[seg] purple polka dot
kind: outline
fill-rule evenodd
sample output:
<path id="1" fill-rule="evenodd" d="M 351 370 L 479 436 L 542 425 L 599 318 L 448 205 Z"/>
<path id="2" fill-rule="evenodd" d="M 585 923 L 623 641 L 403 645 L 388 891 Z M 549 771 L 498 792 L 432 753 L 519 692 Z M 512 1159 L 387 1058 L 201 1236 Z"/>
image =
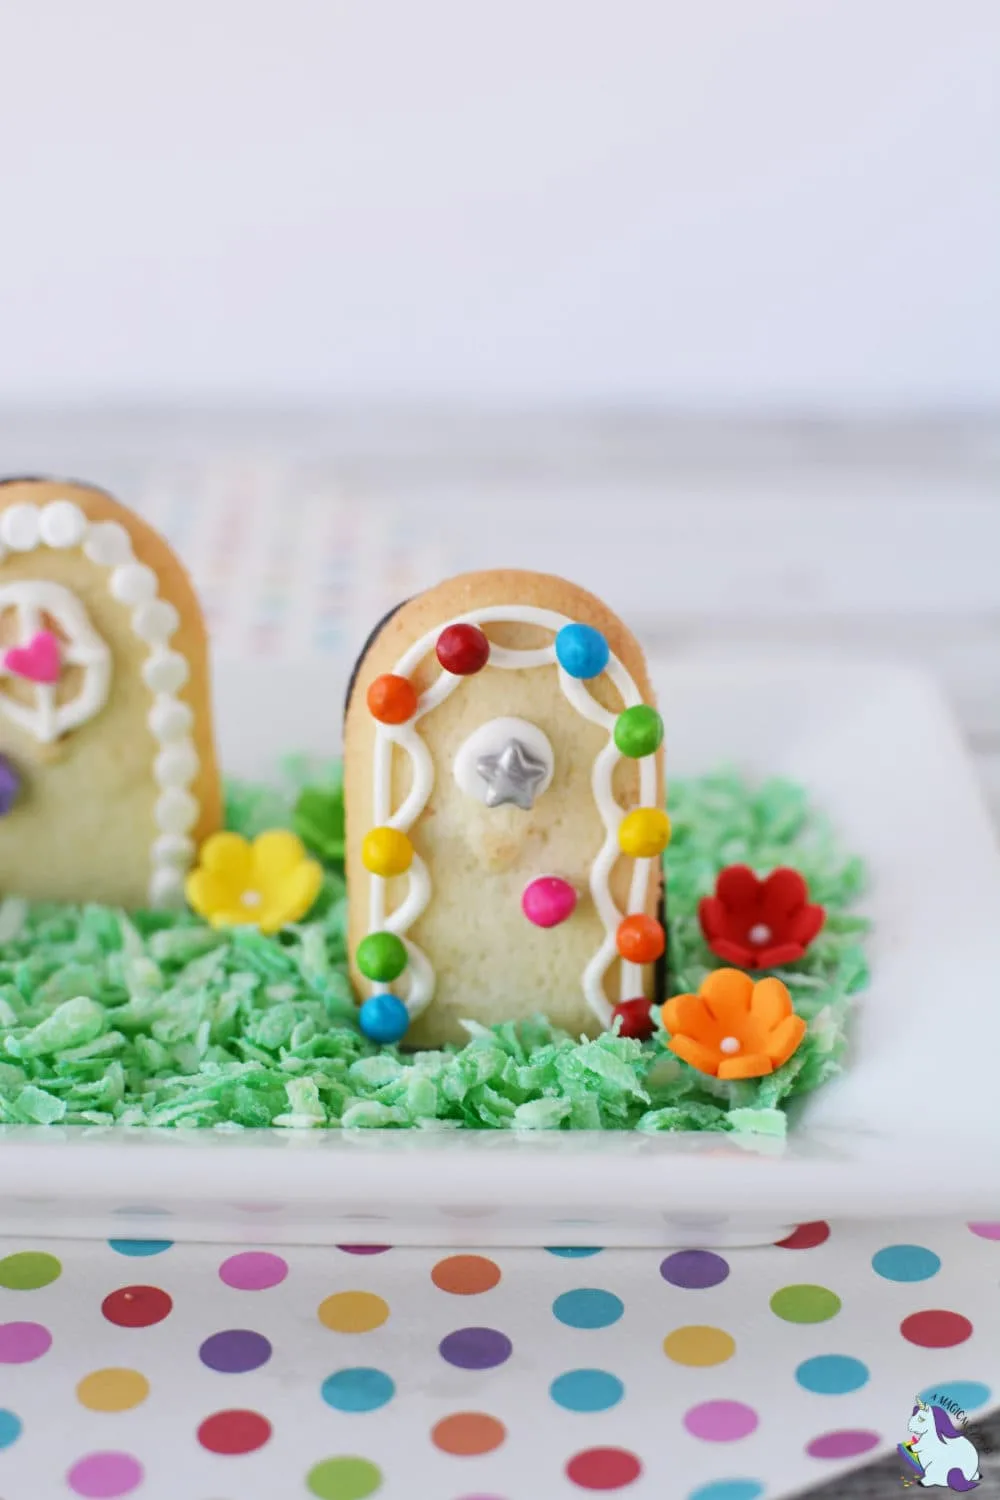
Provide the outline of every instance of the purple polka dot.
<path id="1" fill-rule="evenodd" d="M 262 1290 L 280 1284 L 288 1274 L 288 1263 L 281 1257 L 270 1252 L 250 1251 L 235 1254 L 229 1257 L 219 1267 L 219 1277 L 227 1286 L 242 1290 Z"/>
<path id="2" fill-rule="evenodd" d="M 877 1446 L 880 1440 L 879 1435 L 871 1431 L 846 1429 L 826 1433 L 812 1440 L 806 1447 L 806 1452 L 812 1457 L 824 1459 L 838 1459 L 856 1456 L 869 1451 Z"/>
<path id="3" fill-rule="evenodd" d="M 67 1483 L 74 1493 L 89 1500 L 112 1500 L 130 1493 L 142 1483 L 144 1473 L 142 1465 L 128 1453 L 109 1451 L 89 1454 L 76 1462 L 67 1473 Z"/>
<path id="4" fill-rule="evenodd" d="M 728 1277 L 730 1268 L 726 1260 L 717 1254 L 702 1250 L 683 1250 L 670 1255 L 660 1265 L 660 1274 L 669 1284 L 686 1289 L 704 1289 L 718 1285 Z"/>
<path id="5" fill-rule="evenodd" d="M 43 1356 L 52 1345 L 52 1336 L 48 1329 L 39 1323 L 18 1321 L 0 1325 L 0 1364 L 17 1364 L 30 1362 Z"/>
<path id="6" fill-rule="evenodd" d="M 457 1367 L 471 1370 L 492 1368 L 505 1362 L 511 1355 L 512 1345 L 509 1338 L 497 1330 L 481 1327 L 469 1327 L 454 1331 L 443 1339 L 439 1346 L 440 1355 L 449 1363 Z"/>
<path id="7" fill-rule="evenodd" d="M 379 1244 L 343 1244 L 336 1247 L 342 1252 L 355 1255 L 374 1255 L 384 1253 L 393 1247 Z"/>
<path id="8" fill-rule="evenodd" d="M 979 1237 L 990 1240 L 1000 1240 L 1000 1222 L 973 1222 L 968 1224 L 968 1228 Z"/>
<path id="9" fill-rule="evenodd" d="M 747 1436 L 756 1429 L 759 1420 L 757 1414 L 751 1407 L 739 1402 L 728 1400 L 715 1400 L 702 1403 L 690 1409 L 683 1418 L 684 1425 L 692 1435 L 706 1441 L 727 1442 L 738 1440 Z"/>
<path id="10" fill-rule="evenodd" d="M 257 1332 L 241 1329 L 231 1329 L 218 1332 L 207 1339 L 200 1345 L 199 1358 L 207 1367 L 222 1373 L 242 1373 L 259 1368 L 271 1358 L 272 1347 L 268 1339 Z"/>

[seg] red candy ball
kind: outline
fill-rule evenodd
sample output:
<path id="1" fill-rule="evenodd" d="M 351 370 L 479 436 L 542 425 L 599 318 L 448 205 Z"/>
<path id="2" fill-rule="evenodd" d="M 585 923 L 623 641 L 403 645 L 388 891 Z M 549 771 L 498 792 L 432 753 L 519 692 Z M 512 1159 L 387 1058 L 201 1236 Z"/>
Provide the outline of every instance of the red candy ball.
<path id="1" fill-rule="evenodd" d="M 370 712 L 375 719 L 382 723 L 397 725 L 408 721 L 417 710 L 417 695 L 409 679 L 396 674 L 382 674 L 374 680 L 368 688 L 366 701 Z"/>
<path id="2" fill-rule="evenodd" d="M 446 671 L 459 676 L 471 675 L 481 670 L 487 663 L 490 652 L 490 643 L 482 630 L 472 624 L 455 624 L 445 628 L 439 637 L 436 646 L 436 654 L 441 665 Z"/>
<path id="3" fill-rule="evenodd" d="M 651 1037 L 655 1029 L 655 1024 L 651 1012 L 651 1002 L 643 996 L 616 1004 L 612 1013 L 612 1027 L 615 1020 L 620 1018 L 621 1022 L 618 1033 L 622 1037 L 643 1041 Z"/>

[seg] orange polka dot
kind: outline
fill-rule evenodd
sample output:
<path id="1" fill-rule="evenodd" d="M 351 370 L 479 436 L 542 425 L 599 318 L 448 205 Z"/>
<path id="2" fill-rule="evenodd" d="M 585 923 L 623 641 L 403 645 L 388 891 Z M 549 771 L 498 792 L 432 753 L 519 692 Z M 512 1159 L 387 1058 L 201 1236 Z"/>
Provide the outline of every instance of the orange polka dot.
<path id="1" fill-rule="evenodd" d="M 487 1453 L 499 1448 L 506 1438 L 506 1427 L 497 1419 L 481 1412 L 461 1412 L 442 1419 L 432 1428 L 431 1439 L 435 1446 L 442 1451 L 457 1456 L 474 1456 Z"/>
<path id="2" fill-rule="evenodd" d="M 362 1291 L 345 1291 L 328 1296 L 318 1307 L 317 1316 L 324 1325 L 334 1331 L 342 1333 L 363 1333 L 381 1326 L 389 1317 L 389 1306 L 382 1298 L 373 1293 Z"/>
<path id="3" fill-rule="evenodd" d="M 500 1268 L 490 1259 L 481 1255 L 461 1254 L 442 1259 L 432 1268 L 431 1277 L 434 1285 L 443 1291 L 458 1295 L 471 1295 L 485 1292 L 496 1286 L 501 1279 Z"/>
<path id="4" fill-rule="evenodd" d="M 688 1325 L 676 1329 L 665 1338 L 663 1346 L 665 1354 L 676 1363 L 692 1367 L 707 1367 L 723 1363 L 735 1353 L 736 1345 L 731 1335 L 722 1329 L 708 1325 Z"/>

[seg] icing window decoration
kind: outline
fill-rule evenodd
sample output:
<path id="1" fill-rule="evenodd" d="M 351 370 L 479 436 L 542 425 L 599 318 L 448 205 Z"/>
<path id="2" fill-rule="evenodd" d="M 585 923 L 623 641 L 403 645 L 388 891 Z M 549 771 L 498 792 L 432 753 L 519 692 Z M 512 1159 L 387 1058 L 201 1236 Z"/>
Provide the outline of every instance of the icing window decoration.
<path id="1" fill-rule="evenodd" d="M 17 581 L 0 586 L 0 618 L 14 614 L 18 644 L 7 647 L 0 658 L 0 677 L 7 682 L 18 681 L 32 685 L 31 703 L 6 691 L 0 691 L 0 714 L 46 746 L 95 717 L 106 703 L 111 683 L 111 650 L 94 629 L 81 601 L 68 589 L 54 582 L 34 579 Z M 66 667 L 77 667 L 81 674 L 77 690 L 60 702 L 59 683 Z M 46 626 L 46 620 L 58 628 L 59 634 Z"/>
<path id="2" fill-rule="evenodd" d="M 699 1071 L 727 1081 L 765 1076 L 789 1060 L 806 1034 L 806 1022 L 794 1013 L 789 992 L 782 982 L 772 977 L 755 982 L 750 976 L 736 969 L 717 969 L 707 976 L 696 994 L 677 995 L 662 1005 L 661 1020 L 670 1037 L 669 1050 Z"/>
<path id="3" fill-rule="evenodd" d="M 800 960 L 825 923 L 824 907 L 809 902 L 808 885 L 797 871 L 782 866 L 762 880 L 745 865 L 733 865 L 719 873 L 714 895 L 702 898 L 697 909 L 703 934 L 711 950 L 727 962 L 746 969 L 770 968 Z"/>
<path id="4" fill-rule="evenodd" d="M 153 696 L 147 722 L 158 747 L 153 770 L 159 793 L 154 809 L 155 832 L 150 853 L 149 903 L 153 906 L 178 904 L 183 898 L 184 873 L 195 855 L 190 834 L 198 819 L 201 805 L 190 789 L 200 769 L 193 733 L 194 717 L 191 708 L 176 696 L 190 677 L 188 661 L 168 645 L 180 622 L 175 606 L 160 598 L 157 573 L 135 559 L 129 532 L 116 520 L 91 521 L 79 506 L 65 498 L 43 504 L 15 503 L 0 510 L 0 561 L 9 553 L 25 555 L 43 547 L 58 551 L 79 548 L 91 563 L 108 570 L 108 588 L 112 598 L 130 610 L 132 632 L 149 647 L 141 677 Z M 0 714 L 46 745 L 96 717 L 108 699 L 112 675 L 111 650 L 93 627 L 81 601 L 68 589 L 50 580 L 30 579 L 0 585 L 0 613 L 15 612 L 18 639 L 0 659 Z M 67 668 L 79 669 L 79 685 L 63 702 L 59 698 L 58 686 Z M 3 686 L 15 680 L 32 683 L 34 702 L 26 703 Z"/>
<path id="5" fill-rule="evenodd" d="M 422 1013 L 434 996 L 435 974 L 427 955 L 407 935 L 431 899 L 430 875 L 407 834 L 429 803 L 435 778 L 434 761 L 419 731 L 420 722 L 460 687 L 462 679 L 488 667 L 507 671 L 556 666 L 558 687 L 578 714 L 601 727 L 609 736 L 592 765 L 591 788 L 606 835 L 589 871 L 589 890 L 605 933 L 581 978 L 588 1008 L 607 1027 L 613 1012 L 604 988 L 607 969 L 620 957 L 620 997 L 623 1003 L 642 991 L 642 964 L 650 960 L 634 956 L 662 944 L 662 929 L 642 926 L 630 949 L 621 936 L 624 920 L 644 915 L 655 863 L 669 839 L 669 820 L 657 804 L 656 752 L 664 734 L 659 714 L 643 702 L 635 682 L 600 631 L 551 610 L 524 604 L 478 608 L 423 635 L 369 690 L 368 707 L 376 721 L 373 786 L 373 823 L 362 844 L 362 863 L 374 878 L 369 883 L 368 939 L 393 935 L 401 940 L 407 965 L 389 979 L 373 980 L 374 995 L 361 1006 L 363 1030 L 365 1010 L 375 999 L 403 1004 L 410 1019 Z M 461 746 L 452 767 L 461 788 L 486 805 L 530 808 L 551 782 L 555 761 L 549 740 L 538 727 L 523 720 L 497 719 L 479 727 Z M 545 928 L 571 919 L 579 893 L 557 875 L 542 875 L 527 885 L 521 907 L 532 924 Z M 553 633 L 548 645 L 510 649 L 490 641 L 482 627 L 505 622 L 532 625 Z M 628 812 L 614 798 L 614 769 L 624 755 L 638 761 L 640 807 Z M 409 788 L 399 808 L 392 807 L 392 756 L 397 746 L 412 763 Z M 634 860 L 626 908 L 619 911 L 609 886 L 612 870 L 623 855 Z M 443 670 L 414 701 L 403 685 L 432 651 Z M 600 703 L 585 684 L 605 672 L 622 700 L 623 710 L 616 714 Z M 407 886 L 401 902 L 388 911 L 387 880 L 406 874 Z"/>
<path id="6" fill-rule="evenodd" d="M 554 754 L 549 739 L 537 725 L 517 717 L 501 717 L 480 725 L 464 742 L 455 756 L 453 771 L 456 781 L 463 792 L 490 807 L 513 805 L 527 812 L 551 784 L 554 771 Z"/>
<path id="7" fill-rule="evenodd" d="M 188 875 L 185 886 L 188 901 L 196 912 L 215 927 L 254 926 L 267 935 L 304 917 L 314 904 L 322 883 L 322 866 L 309 857 L 299 837 L 286 829 L 264 832 L 251 842 L 236 833 L 223 832 L 212 835 L 200 846 L 198 867 Z"/>

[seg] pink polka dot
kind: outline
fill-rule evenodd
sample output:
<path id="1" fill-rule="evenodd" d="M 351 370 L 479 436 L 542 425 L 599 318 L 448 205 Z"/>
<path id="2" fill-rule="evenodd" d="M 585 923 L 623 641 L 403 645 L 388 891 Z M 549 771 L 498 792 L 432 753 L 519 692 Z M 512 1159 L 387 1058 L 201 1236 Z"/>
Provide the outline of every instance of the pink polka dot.
<path id="1" fill-rule="evenodd" d="M 824 1459 L 838 1459 L 856 1456 L 869 1451 L 878 1445 L 880 1440 L 877 1433 L 866 1430 L 845 1429 L 825 1433 L 814 1439 L 807 1445 L 806 1452 L 812 1457 Z"/>
<path id="2" fill-rule="evenodd" d="M 263 1290 L 277 1285 L 285 1279 L 288 1273 L 288 1263 L 281 1257 L 269 1252 L 249 1251 L 235 1254 L 229 1257 L 219 1267 L 219 1277 L 227 1286 L 242 1290 Z"/>
<path id="3" fill-rule="evenodd" d="M 967 1225 L 972 1233 L 984 1239 L 1000 1241 L 1000 1222 L 972 1222 Z"/>
<path id="4" fill-rule="evenodd" d="M 691 1434 L 703 1440 L 717 1442 L 731 1442 L 747 1436 L 757 1428 L 759 1419 L 755 1411 L 744 1403 L 728 1400 L 715 1400 L 702 1403 L 690 1409 L 683 1418 L 684 1425 Z"/>
<path id="5" fill-rule="evenodd" d="M 17 1364 L 30 1362 L 43 1356 L 52 1345 L 52 1336 L 48 1329 L 36 1322 L 11 1322 L 0 1325 L 0 1364 Z"/>
<path id="6" fill-rule="evenodd" d="M 74 1493 L 89 1500 L 111 1500 L 129 1494 L 141 1484 L 145 1473 L 141 1465 L 132 1455 L 121 1452 L 108 1451 L 89 1454 L 77 1461 L 67 1473 L 67 1483 Z"/>

